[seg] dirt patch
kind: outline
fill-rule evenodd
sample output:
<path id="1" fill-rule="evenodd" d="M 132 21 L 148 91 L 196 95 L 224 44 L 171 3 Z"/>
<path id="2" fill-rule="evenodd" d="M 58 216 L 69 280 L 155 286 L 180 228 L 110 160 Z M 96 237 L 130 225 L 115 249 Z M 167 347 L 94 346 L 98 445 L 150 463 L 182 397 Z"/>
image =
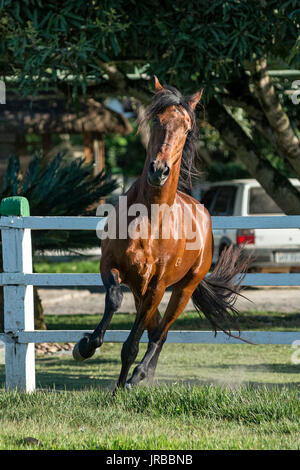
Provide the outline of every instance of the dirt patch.
<path id="1" fill-rule="evenodd" d="M 104 312 L 105 302 L 105 293 L 93 293 L 86 289 L 82 290 L 62 289 L 39 289 L 39 293 L 43 304 L 45 314 L 99 314 Z M 242 312 L 253 310 L 259 312 L 263 311 L 289 313 L 300 311 L 300 288 L 257 288 L 245 289 L 244 294 L 249 300 L 243 299 L 238 300 L 237 308 Z M 124 292 L 123 301 L 119 313 L 135 313 L 135 306 L 133 296 L 130 292 Z M 172 292 L 167 291 L 160 305 L 160 311 L 164 312 Z M 186 306 L 185 311 L 195 310 L 191 299 Z"/>

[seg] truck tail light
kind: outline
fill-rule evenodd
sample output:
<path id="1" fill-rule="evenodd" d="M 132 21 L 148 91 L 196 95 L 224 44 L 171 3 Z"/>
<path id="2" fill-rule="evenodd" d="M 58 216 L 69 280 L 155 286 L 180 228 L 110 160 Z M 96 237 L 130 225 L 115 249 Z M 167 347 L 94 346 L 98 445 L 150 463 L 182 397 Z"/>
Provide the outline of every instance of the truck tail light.
<path id="1" fill-rule="evenodd" d="M 237 245 L 242 244 L 254 244 L 255 242 L 255 233 L 253 229 L 241 229 L 237 230 L 237 237 L 236 239 Z"/>

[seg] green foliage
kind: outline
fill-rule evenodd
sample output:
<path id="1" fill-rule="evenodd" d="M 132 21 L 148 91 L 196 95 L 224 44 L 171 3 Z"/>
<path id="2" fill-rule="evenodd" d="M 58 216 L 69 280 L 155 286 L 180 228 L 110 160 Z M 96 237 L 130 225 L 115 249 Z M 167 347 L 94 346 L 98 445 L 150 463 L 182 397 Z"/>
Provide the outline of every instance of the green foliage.
<path id="1" fill-rule="evenodd" d="M 104 139 L 106 151 L 106 163 L 109 169 L 113 172 L 121 171 L 125 176 L 136 176 L 141 174 L 144 165 L 146 154 L 145 148 L 142 144 L 139 136 L 137 133 L 136 125 L 132 123 L 134 130 L 129 136 L 109 135 L 104 136 Z"/>
<path id="2" fill-rule="evenodd" d="M 12 72 L 15 68 L 19 69 L 18 86 L 26 94 L 30 91 L 34 93 L 36 86 L 44 86 L 48 88 L 50 82 L 68 81 L 72 74 L 72 94 L 75 98 L 78 92 L 85 93 L 87 79 L 91 73 L 98 83 L 103 77 L 103 73 L 95 61 L 107 61 L 109 56 L 116 56 L 120 50 L 118 34 L 127 29 L 128 25 L 126 21 L 121 22 L 121 17 L 113 6 L 116 2 L 102 2 L 101 6 L 91 1 L 69 1 L 63 5 L 59 3 L 51 3 L 40 0 L 14 1 L 7 0 L 1 2 L 0 11 L 1 16 L 0 31 L 2 39 L 0 48 L 2 62 L 6 62 L 9 68 L 6 72 Z"/>
<path id="3" fill-rule="evenodd" d="M 207 175 L 207 179 L 212 182 L 217 181 L 236 179 L 245 178 L 249 178 L 251 177 L 248 172 L 242 164 L 237 162 L 213 162 L 209 167 Z"/>
<path id="4" fill-rule="evenodd" d="M 153 86 L 152 75 L 157 75 L 162 83 L 168 83 L 177 87 L 186 94 L 195 92 L 200 86 L 205 88 L 202 104 L 205 118 L 205 107 L 213 97 L 224 103 L 224 98 L 233 98 L 234 103 L 231 113 L 247 134 L 254 128 L 249 113 L 235 112 L 241 101 L 247 102 L 252 93 L 247 72 L 248 64 L 260 57 L 268 56 L 268 68 L 300 68 L 299 39 L 299 8 L 297 0 L 276 1 L 220 0 L 192 0 L 188 2 L 149 0 L 142 1 L 106 0 L 99 2 L 92 0 L 70 0 L 66 2 L 47 2 L 43 0 L 1 0 L 0 5 L 0 72 L 7 82 L 7 89 L 31 95 L 47 90 L 54 94 L 60 93 L 76 102 L 81 95 L 97 97 L 118 96 L 123 97 L 128 94 L 145 103 L 150 99 Z M 113 171 L 121 170 L 126 177 L 141 173 L 145 153 L 134 136 L 127 137 L 108 137 L 108 166 Z M 273 81 L 279 98 L 289 116 L 293 129 L 299 128 L 299 109 L 284 92 L 291 87 L 291 79 L 274 77 Z M 270 145 L 264 140 L 262 147 L 257 147 L 266 159 L 286 177 L 289 171 L 283 160 L 270 150 Z M 234 155 L 221 147 L 219 136 L 211 133 L 206 142 L 211 147 L 219 149 L 231 160 Z M 228 171 L 237 174 L 238 165 L 233 165 Z"/>
<path id="5" fill-rule="evenodd" d="M 36 156 L 32 159 L 25 174 L 21 173 L 19 157 L 15 156 L 10 158 L 7 170 L 4 179 L 4 188 L 0 198 L 12 196 L 24 196 L 29 200 L 31 216 L 88 216 L 95 215 L 95 205 L 103 198 L 109 195 L 117 186 L 116 181 L 103 171 L 97 175 L 93 176 L 93 165 L 84 163 L 84 159 L 79 159 L 67 161 L 63 158 L 63 154 L 59 153 L 47 166 L 40 157 Z M 95 233 L 88 231 L 33 231 L 33 238 L 34 248 L 39 250 L 52 248 L 61 249 L 71 249 L 82 247 L 97 246 L 100 242 Z"/>
<path id="6" fill-rule="evenodd" d="M 109 62 L 116 64 L 121 72 L 140 78 L 139 70 L 147 71 L 149 75 L 155 74 L 187 92 L 192 91 L 200 84 L 205 86 L 205 100 L 217 91 L 222 92 L 226 83 L 234 77 L 243 77 L 244 62 L 267 53 L 287 61 L 290 56 L 291 65 L 299 65 L 296 42 L 298 37 L 297 0 L 260 2 L 215 0 L 211 2 L 194 0 L 188 2 L 148 0 L 143 1 L 107 0 L 100 2 L 89 0 L 70 0 L 64 4 L 39 0 L 2 0 L 0 7 L 0 65 L 4 66 L 2 74 L 18 76 L 18 87 L 25 93 L 36 93 L 39 89 L 66 86 L 73 97 L 86 92 L 90 84 L 103 86 L 107 81 L 105 64 Z"/>

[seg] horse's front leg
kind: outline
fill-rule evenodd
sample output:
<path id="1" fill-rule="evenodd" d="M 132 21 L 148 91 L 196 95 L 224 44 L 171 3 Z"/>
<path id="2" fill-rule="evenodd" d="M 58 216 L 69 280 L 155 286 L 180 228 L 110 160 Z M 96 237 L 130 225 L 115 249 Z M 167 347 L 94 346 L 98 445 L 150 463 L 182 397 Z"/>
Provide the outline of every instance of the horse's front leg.
<path id="1" fill-rule="evenodd" d="M 121 353 L 122 366 L 117 386 L 123 388 L 125 385 L 130 368 L 137 356 L 139 349 L 139 345 L 140 339 L 143 333 L 148 326 L 160 303 L 165 291 L 164 287 L 156 288 L 149 288 L 144 297 L 143 296 L 139 302 L 136 302 L 137 308 L 137 313 L 135 321 L 127 340 L 124 342 Z"/>
<path id="2" fill-rule="evenodd" d="M 105 333 L 110 324 L 113 314 L 120 308 L 123 296 L 123 295 L 119 281 L 119 272 L 113 268 L 107 276 L 103 276 L 103 282 L 106 290 L 105 305 L 105 310 L 101 321 L 92 334 L 86 333 L 82 339 L 76 344 L 73 350 L 73 356 L 76 361 L 83 361 L 93 356 L 97 348 L 102 345 Z"/>

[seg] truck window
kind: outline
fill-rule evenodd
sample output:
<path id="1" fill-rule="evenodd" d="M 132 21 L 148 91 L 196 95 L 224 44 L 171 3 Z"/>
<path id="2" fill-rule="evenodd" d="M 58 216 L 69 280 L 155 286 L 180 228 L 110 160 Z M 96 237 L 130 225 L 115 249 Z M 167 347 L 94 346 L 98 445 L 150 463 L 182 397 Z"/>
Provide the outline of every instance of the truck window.
<path id="1" fill-rule="evenodd" d="M 282 214 L 283 212 L 273 200 L 266 192 L 263 188 L 259 187 L 257 188 L 251 188 L 249 196 L 249 214 Z"/>
<path id="2" fill-rule="evenodd" d="M 213 216 L 229 216 L 233 215 L 235 199 L 237 188 L 236 186 L 224 186 L 220 187 L 214 204 L 210 213 Z"/>
<path id="3" fill-rule="evenodd" d="M 216 194 L 218 188 L 212 188 L 210 189 L 204 193 L 202 200 L 201 201 L 203 205 L 204 203 L 205 208 L 210 212 L 213 200 Z"/>

